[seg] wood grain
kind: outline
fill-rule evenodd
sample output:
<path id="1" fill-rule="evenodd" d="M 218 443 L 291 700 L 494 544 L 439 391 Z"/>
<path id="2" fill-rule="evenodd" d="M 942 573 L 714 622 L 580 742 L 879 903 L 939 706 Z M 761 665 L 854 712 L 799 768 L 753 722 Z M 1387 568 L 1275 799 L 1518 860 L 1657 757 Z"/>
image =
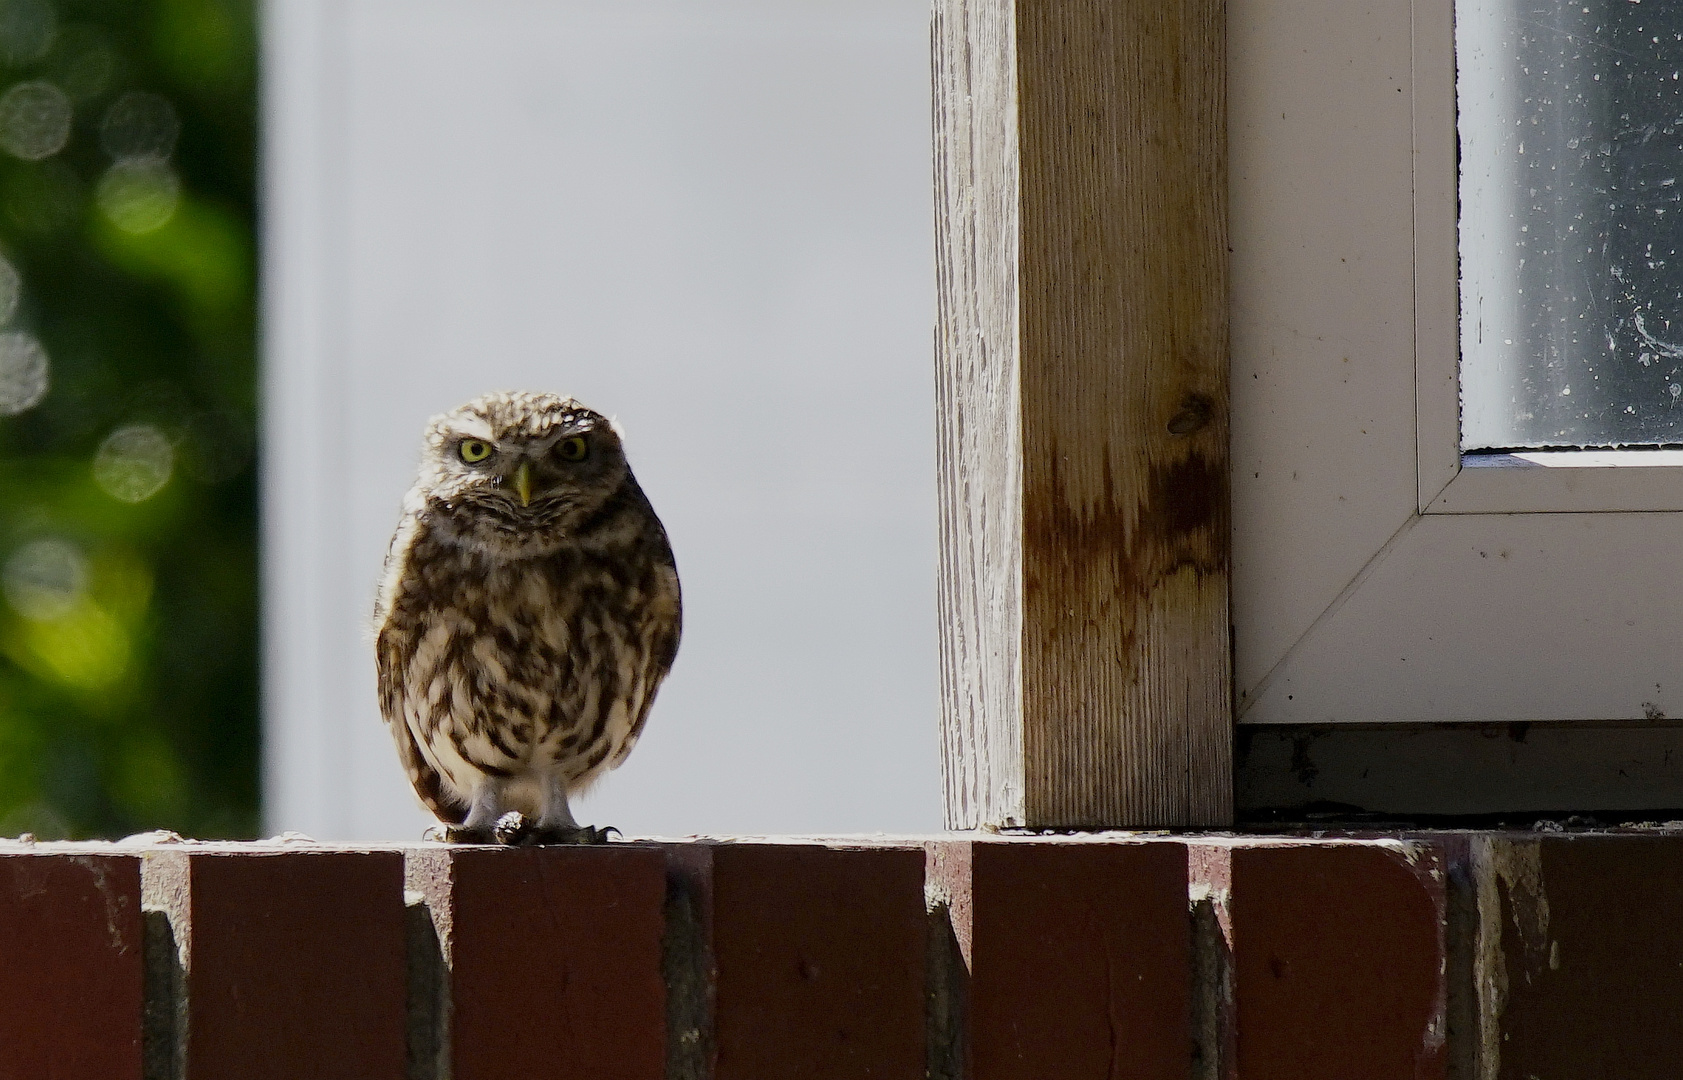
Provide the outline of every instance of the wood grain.
<path id="1" fill-rule="evenodd" d="M 972 827 L 984 822 L 1021 824 L 1025 813 L 1020 668 L 1022 569 L 1018 325 L 1018 162 L 1012 5 L 998 0 L 936 0 L 933 27 L 934 47 L 937 265 L 938 283 L 937 360 L 938 487 L 940 554 L 938 594 L 942 625 L 943 755 L 946 819 L 953 827 Z"/>
<path id="2" fill-rule="evenodd" d="M 1228 611 L 1229 553 L 1224 8 L 1217 0 L 937 0 L 934 27 L 938 236 L 942 654 L 948 825 L 1090 826 L 1218 825 L 1231 819 L 1231 704 Z"/>

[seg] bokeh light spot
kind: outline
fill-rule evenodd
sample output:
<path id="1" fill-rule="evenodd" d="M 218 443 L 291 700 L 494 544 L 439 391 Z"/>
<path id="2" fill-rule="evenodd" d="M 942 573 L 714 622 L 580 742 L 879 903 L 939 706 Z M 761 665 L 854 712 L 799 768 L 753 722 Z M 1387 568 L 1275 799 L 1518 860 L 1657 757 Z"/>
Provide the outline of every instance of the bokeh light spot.
<path id="1" fill-rule="evenodd" d="M 21 276 L 12 264 L 0 255 L 0 325 L 8 323 L 16 312 L 21 296 L 22 281 Z"/>
<path id="2" fill-rule="evenodd" d="M 110 156 L 121 161 L 164 161 L 173 151 L 180 132 L 180 123 L 173 105 L 160 95 L 132 91 L 118 99 L 107 112 L 101 125 L 101 145 Z"/>
<path id="3" fill-rule="evenodd" d="M 116 73 L 117 59 L 108 40 L 98 29 L 84 24 L 64 27 L 57 35 L 46 70 L 54 83 L 64 89 L 73 101 L 85 102 L 98 97 L 106 91 Z"/>
<path id="4" fill-rule="evenodd" d="M 124 502 L 139 503 L 155 495 L 169 481 L 174 465 L 174 449 L 168 437 L 156 427 L 146 424 L 136 424 L 120 428 L 107 437 L 96 454 L 93 467 L 96 482 L 110 495 Z"/>
<path id="5" fill-rule="evenodd" d="M 56 538 L 43 538 L 23 545 L 6 560 L 0 579 L 7 600 L 18 613 L 33 621 L 49 621 L 62 618 L 74 610 L 85 593 L 87 584 L 87 562 L 79 549 L 68 541 Z"/>
<path id="6" fill-rule="evenodd" d="M 47 392 L 49 385 L 49 362 L 46 352 L 32 335 L 15 331 L 0 334 L 0 416 L 19 414 L 35 406 Z"/>
<path id="7" fill-rule="evenodd" d="M 44 55 L 53 44 L 57 29 L 57 19 L 53 5 L 47 0 L 0 0 L 0 58 L 13 65 L 36 59 Z"/>
<path id="8" fill-rule="evenodd" d="M 0 149 L 25 160 L 36 161 L 49 157 L 63 148 L 69 139 L 74 111 L 68 95 L 51 83 L 37 80 L 16 84 L 0 96 Z"/>
<path id="9" fill-rule="evenodd" d="M 148 160 L 125 160 L 114 163 L 100 180 L 96 193 L 99 206 L 112 223 L 125 232 L 138 235 L 153 232 L 169 222 L 175 213 L 180 201 L 180 183 L 174 172 L 165 163 Z"/>
<path id="10" fill-rule="evenodd" d="M 56 619 L 30 622 L 23 641 L 27 651 L 21 660 L 25 665 L 67 686 L 90 690 L 108 686 L 120 679 L 128 667 L 131 654 L 130 640 L 124 628 L 106 611 L 85 596 L 66 614 Z"/>

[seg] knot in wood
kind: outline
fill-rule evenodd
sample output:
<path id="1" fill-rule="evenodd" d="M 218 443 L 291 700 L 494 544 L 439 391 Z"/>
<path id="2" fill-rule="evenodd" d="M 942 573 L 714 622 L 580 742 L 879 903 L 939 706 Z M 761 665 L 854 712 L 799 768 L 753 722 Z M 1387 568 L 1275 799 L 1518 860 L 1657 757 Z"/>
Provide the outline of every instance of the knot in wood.
<path id="1" fill-rule="evenodd" d="M 1169 421 L 1166 428 L 1173 435 L 1190 435 L 1207 426 L 1213 415 L 1214 409 L 1213 402 L 1204 394 L 1194 393 L 1188 395 L 1181 404 L 1179 409 Z"/>

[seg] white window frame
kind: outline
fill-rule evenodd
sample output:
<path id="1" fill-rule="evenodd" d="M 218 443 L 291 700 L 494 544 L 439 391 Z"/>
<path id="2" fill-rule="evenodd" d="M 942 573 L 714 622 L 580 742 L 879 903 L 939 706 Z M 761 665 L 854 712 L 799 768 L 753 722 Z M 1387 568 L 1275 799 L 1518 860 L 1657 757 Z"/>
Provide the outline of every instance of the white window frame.
<path id="1" fill-rule="evenodd" d="M 1416 345 L 1419 501 L 1422 514 L 1675 512 L 1683 510 L 1683 465 L 1678 452 L 1637 450 L 1606 453 L 1565 452 L 1464 458 L 1460 451 L 1460 304 L 1458 262 L 1458 186 L 1453 0 L 1417 0 L 1414 4 L 1413 69 L 1415 216 Z"/>
<path id="2" fill-rule="evenodd" d="M 1559 468 L 1551 454 L 1464 461 L 1459 452 L 1457 185 L 1452 0 L 1238 0 L 1229 7 L 1231 188 L 1233 249 L 1233 369 L 1236 704 L 1241 725 L 1649 720 L 1683 711 L 1683 584 L 1672 580 L 1665 553 L 1683 550 L 1683 474 L 1674 456 L 1641 451 L 1594 457 L 1592 467 Z"/>

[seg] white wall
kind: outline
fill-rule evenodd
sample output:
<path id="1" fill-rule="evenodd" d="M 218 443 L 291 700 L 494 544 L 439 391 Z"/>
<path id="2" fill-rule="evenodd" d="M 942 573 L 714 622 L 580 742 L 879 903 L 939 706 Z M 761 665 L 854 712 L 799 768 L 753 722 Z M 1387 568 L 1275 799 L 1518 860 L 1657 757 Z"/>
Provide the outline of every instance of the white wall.
<path id="1" fill-rule="evenodd" d="M 413 839 L 429 820 L 409 793 L 376 708 L 368 620 L 379 564 L 429 416 L 490 388 L 566 391 L 621 420 L 636 473 L 670 530 L 686 594 L 685 642 L 636 753 L 581 806 L 581 819 L 649 834 L 938 828 L 932 329 L 933 303 L 926 3 L 910 0 L 269 0 L 266 19 L 265 811 L 268 827 L 344 839 Z"/>

